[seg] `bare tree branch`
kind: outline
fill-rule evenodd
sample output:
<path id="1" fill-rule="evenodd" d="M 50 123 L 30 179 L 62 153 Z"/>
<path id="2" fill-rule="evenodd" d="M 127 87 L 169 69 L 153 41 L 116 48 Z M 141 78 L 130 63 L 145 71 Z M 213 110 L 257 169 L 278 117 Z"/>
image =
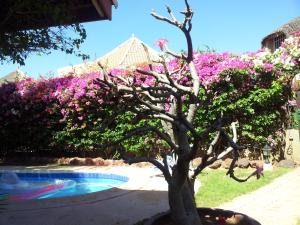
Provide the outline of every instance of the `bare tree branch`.
<path id="1" fill-rule="evenodd" d="M 247 177 L 243 179 L 244 178 L 239 178 L 235 176 L 234 172 L 234 168 L 237 160 L 238 160 L 239 156 L 239 150 L 245 149 L 244 148 L 244 147 L 237 145 L 236 142 L 231 139 L 224 131 L 225 130 L 221 130 L 221 133 L 222 135 L 228 142 L 233 151 L 233 159 L 228 170 L 227 175 L 228 175 L 235 180 L 239 182 L 245 182 L 251 177 L 255 175 L 259 178 L 260 174 L 258 169 Z"/>
<path id="2" fill-rule="evenodd" d="M 165 87 L 175 88 L 179 90 L 180 91 L 191 93 L 192 92 L 191 87 L 186 87 L 188 86 L 181 85 L 177 82 L 173 80 L 170 76 L 168 76 L 165 74 L 160 74 L 154 71 L 147 71 L 139 69 L 136 70 L 136 71 L 142 74 L 152 76 L 156 79 L 158 83 L 168 85 Z M 176 73 L 181 71 L 183 69 L 179 69 L 177 70 L 172 72 L 172 73 Z"/>
<path id="3" fill-rule="evenodd" d="M 118 145 L 124 141 L 133 137 L 134 136 L 138 135 L 142 135 L 150 131 L 150 132 L 154 132 L 157 135 L 169 145 L 172 150 L 174 150 L 178 149 L 178 147 L 171 139 L 168 135 L 168 134 L 161 132 L 157 127 L 148 125 L 144 125 L 146 126 L 139 127 L 131 130 L 125 135 L 120 139 L 109 144 L 105 145 L 100 145 L 97 147 L 104 147 L 104 148 L 108 146 Z"/>
<path id="4" fill-rule="evenodd" d="M 217 134 L 213 140 L 212 142 L 211 142 L 206 154 L 209 156 L 212 155 L 213 151 L 214 148 L 217 142 L 219 141 L 220 137 L 220 132 L 217 132 Z"/>
<path id="5" fill-rule="evenodd" d="M 155 87 L 141 87 L 141 89 L 147 91 L 151 94 L 152 93 L 157 92 L 162 93 L 160 94 L 165 93 L 166 95 L 161 97 L 170 97 L 172 95 L 176 97 L 179 97 L 179 94 L 175 92 L 175 91 L 168 87 L 162 86 L 157 86 Z"/>
<path id="6" fill-rule="evenodd" d="M 244 147 L 240 146 L 233 140 L 229 137 L 223 129 L 220 130 L 222 136 L 223 136 L 233 149 L 238 150 L 236 151 L 244 149 Z M 236 135 L 236 132 L 233 134 Z"/>
<path id="7" fill-rule="evenodd" d="M 182 13 L 185 15 L 185 19 L 183 23 L 183 25 L 185 28 L 188 23 L 188 29 L 187 29 L 189 33 L 191 31 L 192 27 L 191 21 L 193 16 L 193 12 L 189 5 L 188 1 L 186 0 L 185 0 L 186 10 L 186 11 Z"/>
<path id="8" fill-rule="evenodd" d="M 165 169 L 169 170 L 170 165 L 169 164 L 167 159 L 168 155 L 166 153 L 163 157 L 163 162 Z"/>
<path id="9" fill-rule="evenodd" d="M 193 13 L 187 1 L 187 0 L 185 2 L 186 6 L 186 10 L 183 14 L 185 15 L 185 19 L 183 23 L 179 23 L 173 15 L 170 9 L 168 8 L 167 7 L 168 12 L 171 16 L 172 20 L 168 18 L 161 16 L 158 15 L 154 12 L 151 13 L 152 16 L 157 19 L 160 20 L 167 22 L 173 25 L 178 27 L 184 34 L 186 38 L 188 51 L 187 54 L 186 61 L 189 67 L 192 78 L 193 88 L 193 94 L 196 99 L 198 96 L 199 91 L 200 87 L 200 82 L 195 66 L 193 62 L 193 49 L 192 40 L 190 35 L 191 27 L 191 22 L 193 15 Z M 195 104 L 190 104 L 189 107 L 187 115 L 187 121 L 192 122 L 194 118 L 197 107 L 197 105 Z M 188 24 L 189 28 L 187 30 L 186 26 Z"/>
<path id="10" fill-rule="evenodd" d="M 159 114 L 155 114 L 151 116 L 153 117 L 151 118 L 161 119 L 162 120 L 170 123 L 174 123 L 174 119 L 171 119 L 173 118 L 166 116 L 168 115 Z"/>
<path id="11" fill-rule="evenodd" d="M 186 59 L 186 57 L 183 53 L 179 54 L 178 54 L 174 52 L 169 49 L 168 48 L 166 45 L 165 49 L 164 53 L 165 51 L 165 53 L 178 59 Z"/>
<path id="12" fill-rule="evenodd" d="M 185 93 L 192 93 L 192 88 L 187 86 L 182 85 L 180 84 L 171 77 L 171 75 L 178 73 L 180 74 L 184 69 L 185 69 L 183 65 L 181 65 L 181 68 L 171 72 L 169 71 L 167 66 L 166 63 L 165 58 L 163 61 L 163 65 L 165 69 L 166 74 L 165 75 L 168 81 L 168 85 L 169 83 L 171 87 L 175 88 L 179 91 L 181 91 Z"/>
<path id="13" fill-rule="evenodd" d="M 188 121 L 187 120 L 186 118 L 182 118 L 181 120 L 188 130 L 190 131 L 194 138 L 198 140 L 202 138 L 200 133 L 198 133 L 192 124 Z M 208 129 L 207 132 L 209 132 Z"/>
<path id="14" fill-rule="evenodd" d="M 130 158 L 126 159 L 125 157 L 125 162 L 129 164 L 131 164 L 143 162 L 148 162 L 152 164 L 158 168 L 163 174 L 167 182 L 169 182 L 171 179 L 171 175 L 168 168 L 164 165 L 160 163 L 160 162 L 153 158 L 147 157 L 138 157 L 134 158 Z"/>
<path id="15" fill-rule="evenodd" d="M 191 61 L 189 64 L 190 71 L 192 76 L 193 88 L 193 94 L 196 99 L 197 99 L 200 88 L 200 82 L 195 66 L 193 62 Z M 188 121 L 191 123 L 193 120 L 195 116 L 195 113 L 197 109 L 197 104 L 193 103 L 195 104 L 190 104 L 188 111 L 187 120 Z"/>
<path id="16" fill-rule="evenodd" d="M 167 11 L 169 14 L 173 22 L 176 22 L 177 20 L 174 15 L 171 9 L 168 5 L 166 5 Z"/>
<path id="17" fill-rule="evenodd" d="M 165 17 L 159 15 L 158 16 L 154 10 L 153 12 L 152 10 L 151 15 L 158 20 L 160 20 L 166 22 L 170 24 L 178 27 L 178 23 L 177 19 L 176 21 L 173 21 Z"/>
<path id="18" fill-rule="evenodd" d="M 169 117 L 170 120 L 175 120 L 176 118 L 176 116 L 172 115 L 165 110 L 164 108 L 151 104 L 151 103 L 144 100 L 137 95 L 137 93 L 133 92 L 134 96 L 140 103 L 157 113 L 161 115 L 161 114 L 166 116 Z"/>
<path id="19" fill-rule="evenodd" d="M 208 136 L 210 132 L 216 131 L 220 129 L 222 125 L 222 117 L 217 120 L 210 126 L 200 133 L 198 133 L 188 121 L 185 122 L 186 126 L 190 131 L 193 134 L 194 138 L 193 145 L 191 151 L 188 155 L 187 157 L 190 159 L 193 159 L 197 152 L 201 141 Z M 189 124 L 191 125 L 188 125 Z"/>
<path id="20" fill-rule="evenodd" d="M 161 74 L 157 72 L 153 71 L 149 71 L 138 69 L 136 69 L 136 71 L 144 75 L 147 75 L 152 76 L 160 83 L 164 83 L 169 84 L 169 83 L 164 74 Z"/>
<path id="21" fill-rule="evenodd" d="M 202 161 L 200 165 L 194 170 L 192 177 L 194 179 L 201 173 L 203 169 L 212 164 L 216 161 L 220 159 L 232 151 L 233 149 L 231 146 L 227 148 L 226 149 L 226 150 L 220 153 L 220 154 L 216 156 L 216 155 L 211 157 L 212 154 L 214 153 L 213 149 L 216 144 L 221 137 L 222 134 L 221 131 L 218 131 L 218 133 L 210 144 L 209 148 L 202 159 Z M 237 135 L 236 126 L 237 122 L 233 122 L 231 125 L 232 130 L 233 134 L 233 142 L 237 143 Z M 209 159 L 210 156 L 211 158 Z"/>
<path id="22" fill-rule="evenodd" d="M 160 131 L 157 127 L 151 126 L 145 126 L 133 130 L 129 132 L 128 133 L 124 138 L 127 137 L 126 139 L 127 139 L 137 134 L 144 133 L 150 131 L 154 132 L 155 133 L 162 139 L 167 142 L 171 149 L 175 150 L 179 147 L 174 143 L 173 142 L 168 135 Z"/>
<path id="23" fill-rule="evenodd" d="M 206 153 L 202 158 L 202 160 L 200 164 L 196 169 L 195 168 L 191 177 L 191 179 L 195 179 L 202 171 L 203 169 L 212 164 L 212 163 L 216 161 L 214 156 L 211 160 L 208 160 L 211 155 L 212 155 L 213 151 L 214 148 L 216 144 L 219 140 L 221 135 L 220 136 L 220 132 L 219 131 L 213 140 L 210 144 L 209 148 Z"/>

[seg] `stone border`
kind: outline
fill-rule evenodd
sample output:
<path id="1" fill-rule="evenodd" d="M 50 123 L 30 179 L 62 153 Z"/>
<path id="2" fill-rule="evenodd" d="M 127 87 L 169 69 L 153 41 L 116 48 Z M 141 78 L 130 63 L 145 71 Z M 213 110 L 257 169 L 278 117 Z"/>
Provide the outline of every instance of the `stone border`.
<path id="1" fill-rule="evenodd" d="M 124 160 L 108 159 L 104 159 L 100 157 L 93 158 L 89 157 L 84 158 L 80 157 L 63 157 L 59 158 L 45 157 L 30 157 L 26 158 L 26 164 L 24 164 L 24 162 L 22 158 L 3 158 L 0 162 L 4 165 L 17 165 L 21 166 L 32 165 L 38 165 L 57 164 L 60 166 L 99 166 L 103 167 L 112 166 L 127 166 L 129 165 L 124 162 Z M 153 165 L 151 164 L 146 162 L 142 162 L 140 163 L 136 163 L 135 166 L 138 167 L 145 167 Z"/>

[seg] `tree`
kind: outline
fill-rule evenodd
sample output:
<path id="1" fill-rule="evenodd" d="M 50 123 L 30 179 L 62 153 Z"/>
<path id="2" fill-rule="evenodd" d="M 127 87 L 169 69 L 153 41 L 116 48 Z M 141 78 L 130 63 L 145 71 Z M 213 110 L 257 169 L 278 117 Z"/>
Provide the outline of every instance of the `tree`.
<path id="1" fill-rule="evenodd" d="M 30 53 L 38 53 L 49 54 L 51 50 L 60 50 L 69 54 L 76 54 L 86 60 L 87 56 L 83 54 L 78 50 L 80 46 L 86 38 L 86 32 L 83 26 L 78 23 L 70 24 L 74 15 L 68 12 L 69 9 L 72 2 L 58 2 L 54 4 L 50 1 L 17 0 L 15 1 L 5 1 L 3 4 L 0 16 L 1 20 L 0 25 L 0 61 L 10 61 L 24 65 L 24 62 Z M 50 27 L 46 24 L 49 20 L 53 24 L 61 24 L 55 27 Z M 24 24 L 25 28 L 23 29 L 15 28 L 15 24 L 20 25 Z M 35 24 L 36 26 L 27 28 L 25 24 Z M 41 21 L 46 21 L 45 24 L 41 24 Z"/>
<path id="2" fill-rule="evenodd" d="M 111 97 L 117 106 L 135 114 L 137 121 L 144 121 L 142 126 L 132 130 L 116 143 L 120 145 L 120 152 L 127 163 L 149 162 L 159 168 L 168 184 L 168 193 L 170 209 L 173 222 L 178 225 L 201 225 L 202 223 L 197 211 L 194 196 L 194 182 L 198 174 L 206 167 L 227 154 L 233 152 L 234 158 L 228 172 L 229 176 L 241 182 L 248 180 L 235 177 L 233 169 L 239 153 L 242 147 L 237 144 L 235 123 L 232 123 L 233 139 L 227 134 L 223 124 L 224 120 L 221 115 L 209 126 L 201 131 L 195 125 L 195 115 L 200 107 L 211 103 L 212 99 L 208 97 L 207 89 L 200 81 L 193 59 L 193 47 L 191 35 L 193 12 L 189 5 L 187 0 L 185 0 L 186 10 L 181 13 L 185 16 L 183 22 L 178 21 L 169 7 L 167 6 L 168 17 L 164 17 L 152 12 L 152 16 L 160 21 L 164 21 L 176 27 L 186 36 L 187 52 L 179 54 L 172 52 L 167 48 L 165 39 L 160 39 L 157 43 L 166 54 L 175 57 L 175 61 L 182 62 L 173 66 L 166 62 L 166 58 L 161 56 L 161 66 L 149 65 L 148 69 L 138 68 L 130 75 L 125 77 L 106 72 L 102 64 L 103 77 L 96 79 L 95 83 L 101 86 L 103 94 Z M 161 152 L 161 158 L 150 157 L 127 157 L 122 145 L 123 141 L 138 135 L 142 135 L 151 131 L 169 146 L 168 152 Z M 201 164 L 191 171 L 190 163 L 197 155 L 200 150 L 203 156 Z M 215 135 L 207 150 L 199 147 L 207 140 L 210 133 Z M 230 144 L 225 149 L 216 148 L 216 144 L 221 141 Z M 153 120 L 160 120 L 160 125 L 149 124 Z"/>

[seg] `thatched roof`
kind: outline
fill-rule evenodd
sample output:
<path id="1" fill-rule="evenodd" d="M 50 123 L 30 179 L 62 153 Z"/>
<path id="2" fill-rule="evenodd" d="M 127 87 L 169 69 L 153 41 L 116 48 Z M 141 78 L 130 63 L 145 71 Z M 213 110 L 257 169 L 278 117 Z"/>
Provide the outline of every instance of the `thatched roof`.
<path id="1" fill-rule="evenodd" d="M 123 68 L 127 68 L 133 66 L 144 64 L 149 64 L 154 62 L 152 61 L 159 61 L 159 53 L 147 45 L 139 39 L 137 38 L 133 35 L 133 36 L 123 43 L 102 57 L 97 60 L 97 62 L 99 62 L 103 65 L 109 68 L 116 68 L 114 67 Z"/>
<path id="2" fill-rule="evenodd" d="M 101 20 L 111 20 L 112 10 L 112 6 L 113 4 L 116 8 L 118 4 L 117 0 L 43 0 L 44 4 L 48 6 L 43 8 L 39 11 L 30 10 L 30 5 L 34 1 L 30 0 L 22 0 L 22 4 L 16 5 L 16 1 L 12 0 L 1 0 L 0 15 L 0 32 L 13 32 L 18 30 L 31 29 L 35 29 L 52 26 L 65 25 L 69 24 L 87 22 Z M 56 19 L 56 12 L 54 9 L 52 13 L 48 8 L 49 7 L 57 6 L 57 4 L 67 5 L 67 7 L 61 9 L 68 15 L 64 18 Z"/>
<path id="3" fill-rule="evenodd" d="M 17 70 L 10 73 L 5 76 L 0 78 L 0 85 L 4 83 L 13 82 L 14 82 L 27 78 L 27 77 L 21 70 L 17 69 Z"/>
<path id="4" fill-rule="evenodd" d="M 272 32 L 262 39 L 262 43 L 264 46 L 264 43 L 267 39 L 275 37 L 280 35 L 283 34 L 287 37 L 292 33 L 298 31 L 300 28 L 300 16 L 298 17 L 297 17 L 285 24 L 281 26 Z"/>
<path id="5" fill-rule="evenodd" d="M 83 72 L 87 72 L 91 71 L 97 67 L 99 70 L 98 61 L 103 66 L 108 69 L 115 68 L 129 68 L 133 66 L 142 65 L 147 65 L 153 63 L 153 61 L 160 61 L 159 53 L 134 36 L 133 36 L 127 40 L 108 53 L 93 62 L 79 64 L 58 69 L 58 75 L 66 75 L 70 73 L 74 73 L 78 75 L 82 74 Z"/>

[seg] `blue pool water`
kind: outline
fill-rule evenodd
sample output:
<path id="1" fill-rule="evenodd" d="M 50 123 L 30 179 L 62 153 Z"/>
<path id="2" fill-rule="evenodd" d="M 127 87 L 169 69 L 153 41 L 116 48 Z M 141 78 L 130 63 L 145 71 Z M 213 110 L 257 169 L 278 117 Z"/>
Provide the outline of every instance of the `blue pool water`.
<path id="1" fill-rule="evenodd" d="M 7 198 L 14 201 L 20 200 L 33 199 L 56 198 L 70 196 L 74 196 L 106 190 L 120 185 L 128 181 L 128 177 L 113 174 L 91 173 L 21 173 L 4 172 L 0 174 L 0 195 L 3 198 Z"/>

